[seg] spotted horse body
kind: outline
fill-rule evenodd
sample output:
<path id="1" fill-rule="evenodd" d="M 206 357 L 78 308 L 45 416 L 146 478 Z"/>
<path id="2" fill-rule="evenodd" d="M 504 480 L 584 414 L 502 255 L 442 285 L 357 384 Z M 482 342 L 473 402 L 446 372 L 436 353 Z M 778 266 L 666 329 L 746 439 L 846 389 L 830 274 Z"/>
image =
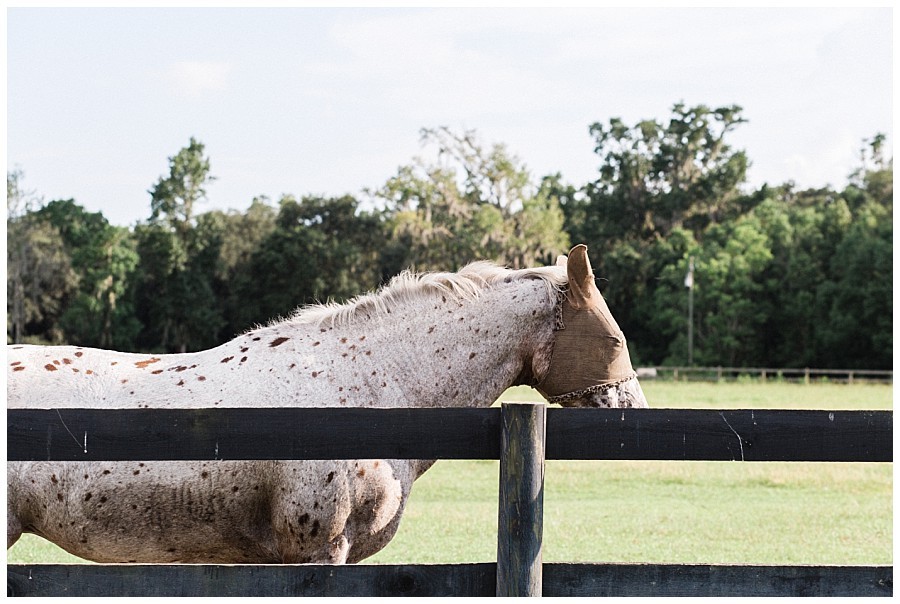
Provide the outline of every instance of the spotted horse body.
<path id="1" fill-rule="evenodd" d="M 458 273 L 402 274 L 380 291 L 357 298 L 346 304 L 307 307 L 291 318 L 248 332 L 217 348 L 195 353 L 160 355 L 135 354 L 76 347 L 8 346 L 8 407 L 13 408 L 109 408 L 342 407 L 469 407 L 490 405 L 509 385 L 528 384 L 563 406 L 647 407 L 631 365 L 624 338 L 595 285 L 585 246 L 577 246 L 555 266 L 512 271 L 487 263 L 473 263 Z M 386 459 L 325 461 L 8 462 L 8 548 L 25 532 L 37 533 L 77 556 L 100 562 L 189 563 L 343 563 L 360 561 L 383 548 L 395 534 L 413 483 L 434 461 Z"/>

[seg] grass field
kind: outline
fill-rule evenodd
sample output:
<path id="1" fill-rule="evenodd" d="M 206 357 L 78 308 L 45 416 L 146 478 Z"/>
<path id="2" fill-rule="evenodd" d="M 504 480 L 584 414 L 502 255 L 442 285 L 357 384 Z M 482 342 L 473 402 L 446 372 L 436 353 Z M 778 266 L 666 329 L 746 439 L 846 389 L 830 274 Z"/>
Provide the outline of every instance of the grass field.
<path id="1" fill-rule="evenodd" d="M 544 561 L 803 564 L 892 564 L 892 464 L 831 463 L 648 462 L 547 461 L 545 484 Z M 435 563 L 495 561 L 499 461 L 441 461 L 417 481 L 399 532 L 389 546 L 366 562 L 375 563 Z M 892 386 L 859 384 L 722 383 L 646 382 L 642 386 L 653 408 L 892 409 Z M 36 536 L 26 535 L 7 553 L 9 563 L 81 561 Z M 507 391 L 502 400 L 541 400 L 532 389 L 518 388 Z"/>

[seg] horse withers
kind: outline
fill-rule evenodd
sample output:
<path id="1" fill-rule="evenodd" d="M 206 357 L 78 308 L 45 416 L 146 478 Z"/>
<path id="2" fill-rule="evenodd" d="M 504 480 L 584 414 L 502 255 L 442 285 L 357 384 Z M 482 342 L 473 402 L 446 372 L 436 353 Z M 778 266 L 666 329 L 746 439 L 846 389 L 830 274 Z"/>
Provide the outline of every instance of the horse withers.
<path id="1" fill-rule="evenodd" d="M 219 347 L 196 353 L 161 355 L 135 354 L 76 347 L 8 346 L 8 404 L 10 408 L 94 408 L 343 407 L 487 407 L 510 385 L 531 384 L 550 401 L 571 407 L 647 407 L 631 363 L 625 339 L 596 286 L 585 247 L 581 244 L 551 267 L 510 270 L 479 261 L 456 273 L 400 274 L 379 292 L 358 297 L 346 304 L 307 307 L 288 319 L 248 332 Z M 36 533 L 78 556 L 98 562 L 185 563 L 342 563 L 359 561 L 382 549 L 395 534 L 414 480 L 435 462 L 427 460 L 300 461 L 8 462 L 8 548 L 25 532 Z"/>

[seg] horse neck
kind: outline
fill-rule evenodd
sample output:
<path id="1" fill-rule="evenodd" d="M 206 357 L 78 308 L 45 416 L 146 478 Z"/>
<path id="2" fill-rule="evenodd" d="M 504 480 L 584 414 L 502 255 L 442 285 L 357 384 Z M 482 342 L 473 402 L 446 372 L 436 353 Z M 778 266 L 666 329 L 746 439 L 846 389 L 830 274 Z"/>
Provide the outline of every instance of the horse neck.
<path id="1" fill-rule="evenodd" d="M 543 281 L 527 280 L 494 286 L 484 291 L 475 300 L 456 300 L 450 296 L 432 295 L 404 302 L 382 314 L 333 328 L 338 342 L 346 338 L 345 349 L 354 343 L 359 372 L 375 378 L 374 382 L 386 389 L 385 396 L 375 396 L 362 404 L 371 406 L 456 407 L 490 406 L 505 389 L 522 381 L 529 383 L 535 357 L 549 358 L 548 348 L 552 345 L 555 303 Z"/>

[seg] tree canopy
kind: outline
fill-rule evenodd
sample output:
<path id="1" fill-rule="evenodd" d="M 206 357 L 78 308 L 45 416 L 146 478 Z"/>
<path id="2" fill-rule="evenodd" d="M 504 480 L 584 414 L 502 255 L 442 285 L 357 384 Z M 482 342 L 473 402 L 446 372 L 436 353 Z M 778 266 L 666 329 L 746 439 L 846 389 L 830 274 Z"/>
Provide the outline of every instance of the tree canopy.
<path id="1" fill-rule="evenodd" d="M 7 173 L 8 341 L 70 344 L 148 351 L 189 351 L 214 346 L 255 325 L 292 313 L 298 306 L 331 300 L 340 302 L 382 284 L 403 269 L 454 271 L 472 260 L 489 259 L 514 268 L 550 264 L 573 243 L 588 244 L 601 290 L 626 334 L 635 364 L 687 364 L 687 269 L 693 258 L 694 362 L 704 365 L 791 367 L 891 368 L 892 364 L 892 159 L 884 156 L 885 137 L 879 133 L 863 142 L 859 165 L 849 167 L 850 184 L 842 190 L 798 190 L 792 182 L 768 184 L 749 191 L 745 180 L 750 158 L 730 144 L 732 133 L 747 121 L 740 106 L 706 107 L 677 103 L 666 120 L 647 119 L 630 125 L 617 117 L 588 126 L 598 161 L 597 177 L 589 183 L 568 184 L 560 173 L 536 177 L 502 144 L 484 144 L 475 132 L 428 127 L 420 132 L 426 158 L 414 158 L 362 198 L 283 195 L 276 203 L 259 196 L 243 211 L 199 211 L 213 177 L 204 145 L 193 138 L 169 160 L 169 171 L 150 187 L 148 219 L 129 228 L 117 227 L 69 199 L 44 201 L 23 189 L 23 173 Z"/>

